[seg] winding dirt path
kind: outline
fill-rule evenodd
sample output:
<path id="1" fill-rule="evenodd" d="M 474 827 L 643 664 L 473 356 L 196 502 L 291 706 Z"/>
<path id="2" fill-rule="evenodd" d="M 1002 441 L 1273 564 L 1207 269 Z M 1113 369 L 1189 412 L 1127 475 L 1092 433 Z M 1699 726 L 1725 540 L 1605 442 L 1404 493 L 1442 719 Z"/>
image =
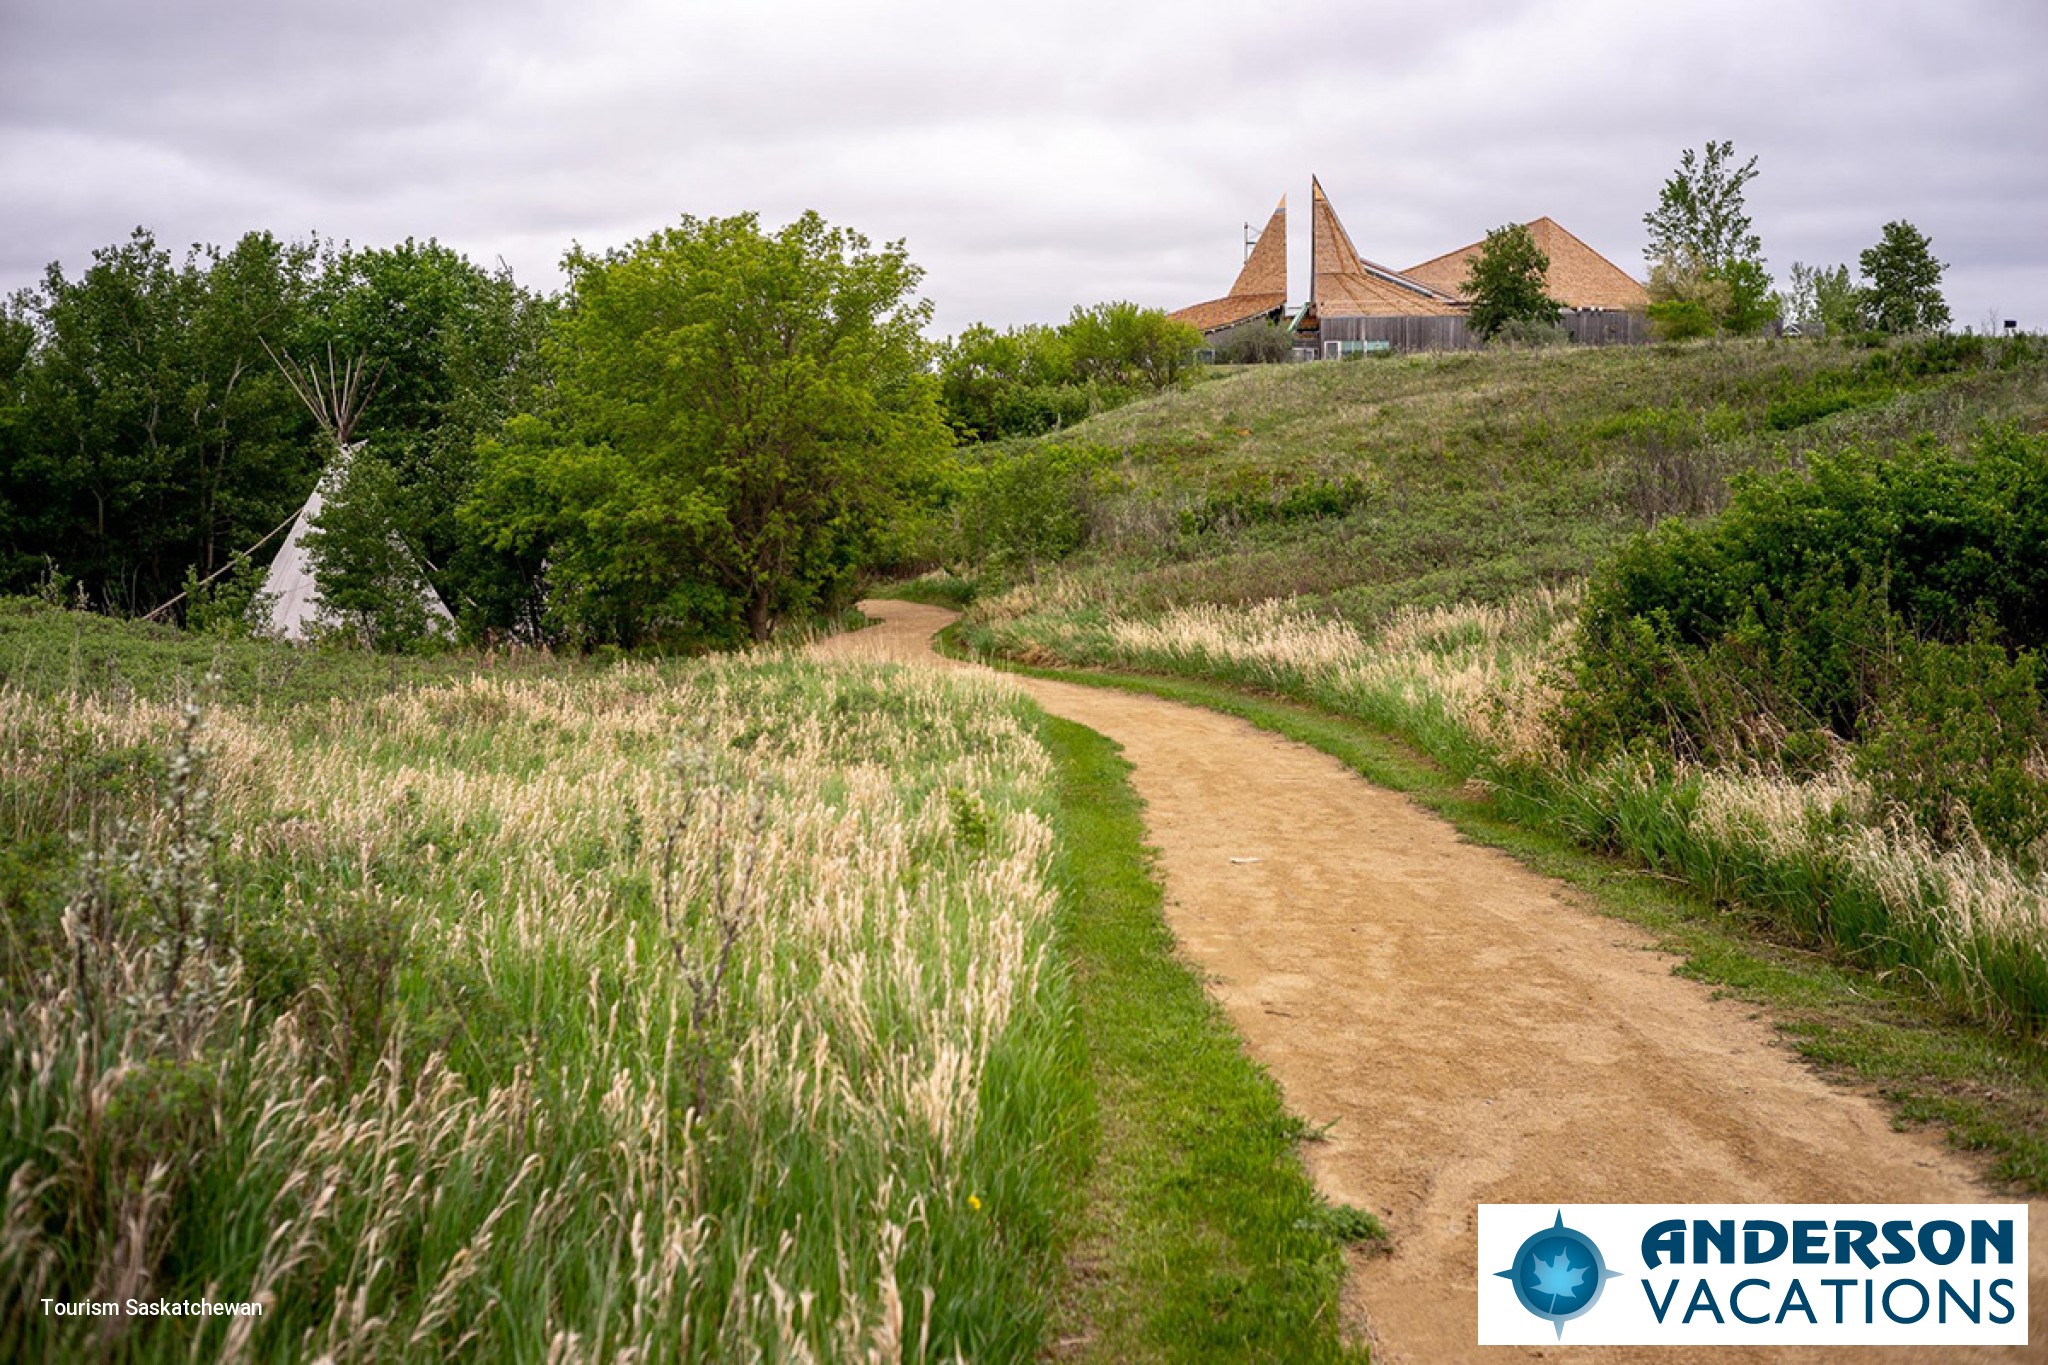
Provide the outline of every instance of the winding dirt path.
<path id="1" fill-rule="evenodd" d="M 1830 1084 L 1792 1055 L 1753 1009 L 1678 976 L 1644 933 L 1579 904 L 1573 893 L 1496 851 L 1463 842 L 1451 826 L 1322 754 L 1221 715 L 1140 695 L 1020 678 L 1045 709 L 1099 731 L 1123 746 L 1161 863 L 1169 920 L 1183 947 L 1297 1114 L 1332 1131 L 1306 1150 L 1312 1174 L 1330 1198 L 1381 1212 L 1397 1239 L 1392 1256 L 1354 1261 L 1345 1310 L 1381 1362 L 1422 1364 L 1470 1359 L 1688 1359 L 1675 1349 L 1476 1347 L 1475 1206 L 1482 1202 L 1969 1202 L 1993 1198 L 1969 1163 L 1928 1134 L 1896 1132 L 1875 1098 Z M 862 609 L 882 624 L 820 643 L 819 655 L 933 662 L 929 639 L 954 613 L 911 603 L 866 602 Z M 2048 1359 L 2048 1200 L 2031 1204 L 2030 1335 L 2035 1347 L 1975 1356 L 1948 1350 L 1926 1359 Z M 1767 1352 L 1723 1349 L 1698 1351 L 1699 1360 L 1917 1359 L 1904 1351 Z"/>

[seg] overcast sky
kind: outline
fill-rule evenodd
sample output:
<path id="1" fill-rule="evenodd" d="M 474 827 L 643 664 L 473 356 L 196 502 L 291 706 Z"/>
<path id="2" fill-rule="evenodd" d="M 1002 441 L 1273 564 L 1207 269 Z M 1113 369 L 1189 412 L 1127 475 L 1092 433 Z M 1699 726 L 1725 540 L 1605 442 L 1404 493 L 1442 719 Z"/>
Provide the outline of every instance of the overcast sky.
<path id="1" fill-rule="evenodd" d="M 145 223 L 167 244 L 230 241 L 252 227 L 378 244 L 429 235 L 549 289 L 566 245 L 616 246 L 680 218 L 757 210 L 775 224 L 811 207 L 878 240 L 905 238 L 938 308 L 937 329 L 1058 319 L 1074 303 L 1121 297 L 1170 308 L 1222 294 L 1240 261 L 1242 226 L 1290 195 L 1293 294 L 1306 293 L 1308 180 L 1317 173 L 1364 253 L 1399 268 L 1471 241 L 1493 225 L 1548 214 L 1641 278 L 1644 215 L 1683 148 L 1726 137 L 1760 162 L 1748 201 L 1775 277 L 1796 261 L 1852 263 L 1888 219 L 1906 217 L 1933 238 L 1957 325 L 1979 325 L 1992 310 L 2048 331 L 2048 140 L 2041 131 L 2048 8 L 2031 0 L 1649 3 L 1633 0 L 1388 3 L 1035 0 L 1006 5 L 836 0 L 0 0 L 0 291 L 33 283 L 52 259 L 76 274 L 93 250 Z"/>

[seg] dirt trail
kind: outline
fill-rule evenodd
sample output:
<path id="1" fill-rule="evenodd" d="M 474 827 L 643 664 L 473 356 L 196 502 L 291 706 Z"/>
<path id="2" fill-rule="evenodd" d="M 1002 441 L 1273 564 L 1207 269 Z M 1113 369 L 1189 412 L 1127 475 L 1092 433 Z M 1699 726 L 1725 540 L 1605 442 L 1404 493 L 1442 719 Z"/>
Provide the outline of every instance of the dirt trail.
<path id="1" fill-rule="evenodd" d="M 1877 1100 L 1828 1083 L 1794 1056 L 1752 1009 L 1678 976 L 1642 932 L 1581 905 L 1570 888 L 1538 876 L 1499 852 L 1463 842 L 1451 826 L 1324 755 L 1218 714 L 1137 695 L 1062 683 L 1019 680 L 1047 710 L 1101 732 L 1124 747 L 1161 861 L 1169 919 L 1184 949 L 1295 1111 L 1314 1125 L 1335 1121 L 1327 1140 L 1306 1148 L 1312 1174 L 1331 1198 L 1381 1212 L 1397 1239 L 1392 1256 L 1354 1261 L 1345 1308 L 1382 1363 L 1521 1358 L 1674 1361 L 1691 1354 L 1667 1349 L 1476 1348 L 1475 1205 L 1481 1202 L 1943 1202 L 1993 1199 L 1969 1163 L 1929 1135 L 1895 1132 Z M 901 602 L 863 604 L 882 624 L 820 644 L 824 656 L 933 661 L 928 640 L 953 613 Z M 2048 1200 L 2031 1203 L 2030 1336 L 2036 1346 L 1974 1356 L 1950 1350 L 1927 1359 L 2048 1359 Z M 1859 1359 L 1857 1351 L 1758 1352 L 1699 1350 L 1701 1360 Z M 1895 1362 L 1918 1357 L 1891 1347 L 1861 1354 Z"/>

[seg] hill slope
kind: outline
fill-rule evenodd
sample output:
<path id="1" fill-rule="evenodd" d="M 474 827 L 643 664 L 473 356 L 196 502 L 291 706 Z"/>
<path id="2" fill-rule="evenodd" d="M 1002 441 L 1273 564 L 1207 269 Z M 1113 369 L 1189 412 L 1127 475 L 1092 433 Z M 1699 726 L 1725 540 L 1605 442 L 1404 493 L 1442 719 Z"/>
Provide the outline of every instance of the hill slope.
<path id="1" fill-rule="evenodd" d="M 1282 595 L 1366 625 L 1399 607 L 1491 600 L 1580 576 L 1629 534 L 1663 517 L 1711 512 L 1723 503 L 1729 476 L 1855 442 L 1893 444 L 1923 432 L 1959 444 L 1984 421 L 2039 425 L 2048 411 L 2048 358 L 2038 346 L 1940 338 L 1877 350 L 1806 343 L 1727 343 L 1693 346 L 1478 353 L 1251 369 L 1105 414 L 1022 450 L 1095 449 L 1101 468 L 1078 496 L 1084 548 L 1043 588 L 1003 612 L 1052 596 L 1144 615 L 1195 603 L 1244 604 Z"/>

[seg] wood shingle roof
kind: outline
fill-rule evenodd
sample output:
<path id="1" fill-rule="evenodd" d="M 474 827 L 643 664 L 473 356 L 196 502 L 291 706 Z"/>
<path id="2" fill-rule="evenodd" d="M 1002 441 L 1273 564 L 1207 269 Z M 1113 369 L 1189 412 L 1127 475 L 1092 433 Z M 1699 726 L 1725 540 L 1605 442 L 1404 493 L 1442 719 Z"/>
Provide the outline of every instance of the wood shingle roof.
<path id="1" fill-rule="evenodd" d="M 1270 314 L 1284 307 L 1287 299 L 1286 200 L 1283 194 L 1226 296 L 1176 310 L 1168 316 L 1195 326 L 1207 334 Z"/>
<path id="2" fill-rule="evenodd" d="M 1525 224 L 1539 249 L 1550 259 L 1545 292 L 1569 309 L 1642 310 L 1650 303 L 1645 287 L 1546 215 Z M 1409 268 L 1404 274 L 1440 292 L 1461 296 L 1469 269 L 1468 258 L 1479 254 L 1484 239 Z"/>
<path id="3" fill-rule="evenodd" d="M 1343 226 L 1318 181 L 1312 179 L 1312 226 L 1313 276 L 1311 299 L 1319 316 L 1452 316 L 1464 311 L 1454 296 L 1362 257 Z"/>

